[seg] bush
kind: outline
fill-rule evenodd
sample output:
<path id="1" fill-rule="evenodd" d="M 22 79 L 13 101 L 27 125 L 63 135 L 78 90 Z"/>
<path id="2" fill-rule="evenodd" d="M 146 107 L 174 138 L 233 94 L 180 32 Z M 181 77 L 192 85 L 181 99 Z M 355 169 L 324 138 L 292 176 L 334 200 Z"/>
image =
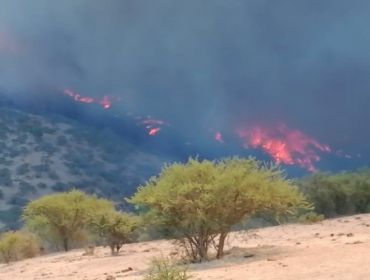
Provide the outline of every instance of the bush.
<path id="1" fill-rule="evenodd" d="M 39 189 L 47 189 L 47 185 L 44 183 L 38 183 L 37 186 Z"/>
<path id="2" fill-rule="evenodd" d="M 56 182 L 52 187 L 51 185 L 51 189 L 56 192 L 62 192 L 67 191 L 71 188 L 65 183 L 60 182 Z"/>
<path id="3" fill-rule="evenodd" d="M 144 276 L 144 280 L 187 280 L 193 278 L 188 272 L 187 268 L 178 266 L 171 259 L 167 258 L 154 258 L 151 263 L 151 265 L 150 270 L 148 274 Z"/>
<path id="4" fill-rule="evenodd" d="M 43 142 L 38 145 L 38 150 L 44 152 L 49 155 L 51 155 L 59 151 L 59 149 L 51 144 L 46 142 Z"/>
<path id="5" fill-rule="evenodd" d="M 320 222 L 324 220 L 325 218 L 325 216 L 321 214 L 318 214 L 312 211 L 305 214 L 300 215 L 298 219 L 299 222 L 307 224 L 311 224 Z"/>
<path id="6" fill-rule="evenodd" d="M 67 138 L 63 135 L 59 135 L 56 139 L 56 144 L 59 146 L 65 146 L 68 142 Z"/>
<path id="7" fill-rule="evenodd" d="M 5 186 L 11 186 L 13 182 L 11 178 L 11 173 L 9 169 L 7 168 L 4 168 L 0 169 L 0 185 Z"/>
<path id="8" fill-rule="evenodd" d="M 49 172 L 48 175 L 51 180 L 58 180 L 60 178 L 56 173 L 52 171 L 53 172 Z"/>
<path id="9" fill-rule="evenodd" d="M 37 192 L 37 188 L 27 182 L 21 181 L 19 185 L 20 186 L 19 190 L 19 194 L 23 196 L 29 194 L 36 194 Z"/>
<path id="10" fill-rule="evenodd" d="M 35 172 L 42 173 L 44 173 L 42 172 L 46 173 L 50 172 L 50 165 L 48 164 L 38 164 L 40 165 L 36 165 L 32 166 L 32 168 Z"/>
<path id="11" fill-rule="evenodd" d="M 370 213 L 370 183 L 369 179 L 370 175 L 370 169 L 361 169 L 354 172 L 342 172 L 338 174 L 318 172 L 304 177 L 296 181 L 296 183 L 302 192 L 306 194 L 308 200 L 314 204 L 316 213 L 322 214 L 326 217 L 334 217 L 340 215 L 350 215 L 358 213 Z"/>
<path id="12" fill-rule="evenodd" d="M 111 211 L 96 215 L 93 219 L 92 224 L 92 228 L 99 236 L 104 238 L 107 242 L 111 249 L 111 254 L 118 254 L 122 246 L 130 241 L 130 237 L 135 230 L 139 227 L 140 223 L 138 217 L 122 212 L 118 212 L 112 209 Z"/>
<path id="13" fill-rule="evenodd" d="M 17 175 L 23 175 L 27 174 L 30 170 L 29 168 L 29 164 L 28 163 L 24 163 L 20 165 L 19 165 L 16 170 Z"/>
<path id="14" fill-rule="evenodd" d="M 42 127 L 34 126 L 33 127 L 29 127 L 27 128 L 27 132 L 34 136 L 37 139 L 41 139 L 43 137 L 44 131 L 43 133 L 43 129 Z"/>
<path id="15" fill-rule="evenodd" d="M 29 202 L 29 200 L 25 198 L 23 198 L 21 193 L 17 193 L 11 197 L 8 202 L 8 204 L 21 207 L 26 206 Z"/>
<path id="16" fill-rule="evenodd" d="M 23 260 L 21 259 L 32 258 L 38 255 L 40 246 L 40 240 L 34 235 L 29 233 L 17 231 L 18 232 L 8 232 L 3 234 L 0 238 L 0 253 L 3 261 L 8 264 L 12 261 Z"/>

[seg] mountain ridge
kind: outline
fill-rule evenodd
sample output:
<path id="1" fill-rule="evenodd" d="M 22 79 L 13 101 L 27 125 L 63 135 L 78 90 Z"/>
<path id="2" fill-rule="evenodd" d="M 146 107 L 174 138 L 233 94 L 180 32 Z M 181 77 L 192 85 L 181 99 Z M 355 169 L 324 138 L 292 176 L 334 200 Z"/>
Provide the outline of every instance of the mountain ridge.
<path id="1" fill-rule="evenodd" d="M 20 209 L 31 200 L 52 192 L 63 191 L 73 188 L 79 189 L 121 202 L 121 207 L 128 207 L 128 205 L 122 205 L 124 197 L 133 193 L 138 186 L 151 176 L 156 175 L 163 165 L 163 159 L 159 157 L 140 150 L 117 135 L 109 129 L 96 129 L 59 116 L 51 116 L 47 118 L 0 106 L 0 146 L 2 151 L 0 155 L 0 221 L 11 228 L 16 228 L 20 224 L 12 221 L 20 213 Z"/>

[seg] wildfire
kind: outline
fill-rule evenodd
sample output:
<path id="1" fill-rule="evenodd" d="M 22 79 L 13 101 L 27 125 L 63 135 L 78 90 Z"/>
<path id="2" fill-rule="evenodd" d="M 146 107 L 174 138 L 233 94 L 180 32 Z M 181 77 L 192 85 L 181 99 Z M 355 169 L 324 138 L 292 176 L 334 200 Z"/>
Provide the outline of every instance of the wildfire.
<path id="1" fill-rule="evenodd" d="M 253 148 L 260 147 L 266 152 L 274 158 L 276 162 L 288 164 L 290 165 L 297 164 L 311 171 L 315 170 L 313 163 L 315 161 L 319 161 L 320 157 L 316 153 L 317 150 L 327 152 L 331 151 L 329 147 L 318 143 L 317 141 L 307 136 L 300 131 L 291 129 L 284 125 L 280 125 L 272 129 L 259 126 L 254 126 L 248 129 L 239 129 L 237 132 L 240 138 L 245 139 L 244 148 L 255 147 Z"/>
<path id="2" fill-rule="evenodd" d="M 215 137 L 216 140 L 222 143 L 224 143 L 223 139 L 222 138 L 222 134 L 220 132 L 216 132 Z"/>
<path id="3" fill-rule="evenodd" d="M 73 97 L 74 100 L 79 102 L 90 103 L 96 102 L 96 100 L 90 97 L 82 96 L 80 94 L 76 94 L 71 91 L 67 89 L 63 90 L 64 93 L 72 97 Z M 102 105 L 104 109 L 108 109 L 110 107 L 111 103 L 111 102 L 108 96 L 104 96 L 101 100 L 97 101 L 98 103 Z"/>
<path id="4" fill-rule="evenodd" d="M 153 128 L 155 129 L 151 129 L 149 132 L 149 135 L 153 135 L 157 133 L 157 132 L 161 130 L 161 128 Z"/>
<path id="5" fill-rule="evenodd" d="M 139 123 L 138 125 L 146 125 L 146 128 L 149 129 L 149 135 L 154 135 L 162 129 L 159 127 L 165 124 L 164 121 L 156 119 L 154 119 L 150 116 L 147 116 L 147 119 L 144 120 Z M 140 117 L 137 119 L 141 119 Z"/>

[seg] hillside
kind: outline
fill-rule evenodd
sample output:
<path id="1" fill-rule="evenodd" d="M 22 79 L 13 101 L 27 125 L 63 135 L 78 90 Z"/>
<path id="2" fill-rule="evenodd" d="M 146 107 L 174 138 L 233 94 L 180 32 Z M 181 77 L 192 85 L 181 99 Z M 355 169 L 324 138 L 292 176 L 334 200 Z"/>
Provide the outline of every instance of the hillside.
<path id="1" fill-rule="evenodd" d="M 321 223 L 312 225 L 292 225 L 266 228 L 256 231 L 257 238 L 245 240 L 246 235 L 242 232 L 234 233 L 228 242 L 228 254 L 224 259 L 203 264 L 190 265 L 190 272 L 194 275 L 194 279 L 202 280 L 211 279 L 238 280 L 294 280 L 298 279 L 307 280 L 315 279 L 320 280 L 366 280 L 370 272 L 370 257 L 368 253 L 370 249 L 370 215 L 358 215 L 328 220 Z M 139 280 L 143 278 L 151 258 L 165 256 L 175 250 L 169 241 L 150 242 L 124 245 L 120 256 L 110 256 L 109 248 L 96 248 L 95 256 L 83 256 L 83 250 L 77 250 L 66 253 L 58 253 L 25 260 L 9 265 L 0 265 L 1 280 L 21 279 L 25 280 L 44 279 L 62 280 L 67 279 L 94 279 L 98 280 L 113 279 Z"/>
<path id="2" fill-rule="evenodd" d="M 0 107 L 0 114 L 0 220 L 2 225 L 6 224 L 10 228 L 17 227 L 17 218 L 20 213 L 20 207 L 24 206 L 30 200 L 35 199 L 50 192 L 65 191 L 73 187 L 90 193 L 94 193 L 118 201 L 122 201 L 123 197 L 132 194 L 136 187 L 146 179 L 159 171 L 163 163 L 158 157 L 142 152 L 108 130 L 100 130 L 85 126 L 71 120 L 56 116 L 45 117 L 33 115 L 16 110 Z"/>

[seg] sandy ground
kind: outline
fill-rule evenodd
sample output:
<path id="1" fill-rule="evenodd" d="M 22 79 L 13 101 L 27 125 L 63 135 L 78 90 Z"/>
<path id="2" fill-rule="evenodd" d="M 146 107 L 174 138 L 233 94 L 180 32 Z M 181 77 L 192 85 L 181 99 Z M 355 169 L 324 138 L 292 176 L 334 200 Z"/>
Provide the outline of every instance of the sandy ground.
<path id="1" fill-rule="evenodd" d="M 224 259 L 203 264 L 190 265 L 190 272 L 195 279 L 252 280 L 303 280 L 307 279 L 324 280 L 328 279 L 341 280 L 352 280 L 370 279 L 370 215 L 357 215 L 337 219 L 329 220 L 313 225 L 292 225 L 262 229 L 256 232 L 258 237 L 245 241 L 245 234 L 237 233 L 231 236 L 228 247 L 229 253 Z M 99 280 L 104 279 L 123 279 L 127 280 L 142 279 L 147 270 L 151 258 L 156 256 L 167 255 L 175 250 L 169 242 L 163 241 L 125 245 L 120 256 L 110 256 L 109 248 L 96 248 L 94 256 L 83 256 L 84 251 L 80 250 L 43 256 L 7 265 L 0 265 L 0 280 L 73 279 Z"/>

